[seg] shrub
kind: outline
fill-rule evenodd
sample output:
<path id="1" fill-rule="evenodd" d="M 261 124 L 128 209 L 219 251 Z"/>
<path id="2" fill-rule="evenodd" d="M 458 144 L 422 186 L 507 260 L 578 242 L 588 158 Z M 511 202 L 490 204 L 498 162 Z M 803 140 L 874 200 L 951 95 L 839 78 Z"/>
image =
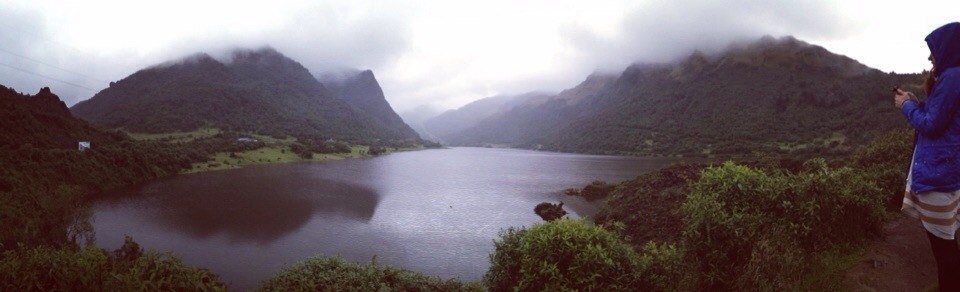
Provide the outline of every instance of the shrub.
<path id="1" fill-rule="evenodd" d="M 912 156 L 912 131 L 893 131 L 883 134 L 872 140 L 868 144 L 857 149 L 851 159 L 851 165 L 862 170 L 865 176 L 876 182 L 879 189 L 885 196 L 885 204 L 888 211 L 898 211 L 901 206 L 905 185 L 905 180 L 909 167 L 910 160 Z"/>
<path id="2" fill-rule="evenodd" d="M 829 168 L 822 159 L 806 161 L 803 170 L 795 174 L 784 172 L 768 174 L 760 170 L 727 162 L 721 166 L 706 169 L 692 188 L 692 192 L 682 208 L 685 214 L 686 228 L 682 237 L 687 260 L 694 266 L 695 284 L 702 289 L 715 290 L 765 289 L 780 290 L 797 281 L 797 277 L 810 261 L 810 254 L 840 243 L 856 242 L 881 233 L 885 212 L 883 208 L 883 195 L 874 184 L 849 167 Z"/>
<path id="3" fill-rule="evenodd" d="M 554 204 L 547 202 L 542 202 L 535 206 L 534 212 L 544 220 L 549 221 L 555 220 L 561 218 L 568 213 L 563 209 L 563 202 L 560 202 L 560 204 Z"/>
<path id="4" fill-rule="evenodd" d="M 484 282 L 491 291 L 522 290 L 527 291 L 597 290 L 602 291 L 621 290 L 656 289 L 649 284 L 641 281 L 642 272 L 649 265 L 650 257 L 641 257 L 627 244 L 612 233 L 594 225 L 589 225 L 582 220 L 562 219 L 533 225 L 528 229 L 518 229 L 510 228 L 500 232 L 501 239 L 495 242 L 495 250 L 490 256 L 491 267 L 484 277 Z"/>
<path id="5" fill-rule="evenodd" d="M 375 156 L 384 154 L 387 152 L 387 148 L 377 145 L 373 145 L 368 148 L 368 154 L 373 155 Z"/>
<path id="6" fill-rule="evenodd" d="M 261 282 L 259 290 L 264 291 L 322 291 L 326 290 L 371 291 L 482 291 L 481 287 L 475 283 L 464 284 L 457 280 L 451 279 L 445 281 L 438 278 L 430 277 L 415 272 L 382 265 L 373 264 L 363 265 L 345 261 L 339 258 L 331 258 L 320 256 L 314 256 L 293 265 L 284 268 L 272 277 Z"/>
<path id="7" fill-rule="evenodd" d="M 62 247 L 58 248 L 43 246 L 9 250 L 0 255 L 0 291 L 135 291 L 139 290 L 180 291 L 224 291 L 223 284 L 218 282 L 217 277 L 205 270 L 185 265 L 177 258 L 168 254 L 151 251 L 131 250 L 137 245 L 130 240 L 124 244 L 125 248 L 114 252 L 120 257 L 115 257 L 103 250 L 90 246 L 79 248 Z"/>

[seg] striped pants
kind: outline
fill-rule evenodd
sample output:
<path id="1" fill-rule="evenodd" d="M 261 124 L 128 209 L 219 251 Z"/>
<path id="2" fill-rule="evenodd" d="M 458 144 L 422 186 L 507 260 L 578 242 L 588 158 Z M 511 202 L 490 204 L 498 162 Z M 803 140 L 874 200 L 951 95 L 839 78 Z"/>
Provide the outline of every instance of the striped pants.
<path id="1" fill-rule="evenodd" d="M 901 210 L 905 213 L 920 220 L 927 231 L 936 236 L 943 239 L 954 240 L 956 231 L 960 225 L 958 222 L 958 206 L 960 206 L 960 190 L 948 193 L 944 192 L 935 192 L 917 193 L 909 192 L 909 186 L 905 193 Z"/>

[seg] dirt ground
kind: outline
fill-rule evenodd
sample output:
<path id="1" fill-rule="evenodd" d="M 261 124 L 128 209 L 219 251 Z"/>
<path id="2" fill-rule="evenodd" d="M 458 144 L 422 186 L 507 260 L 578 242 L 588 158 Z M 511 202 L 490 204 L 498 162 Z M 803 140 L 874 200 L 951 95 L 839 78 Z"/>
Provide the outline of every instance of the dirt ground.
<path id="1" fill-rule="evenodd" d="M 925 233 L 918 220 L 901 214 L 897 219 L 887 224 L 885 228 L 886 238 L 872 243 L 859 263 L 848 271 L 844 280 L 844 290 L 849 291 L 936 291 L 936 264 Z"/>

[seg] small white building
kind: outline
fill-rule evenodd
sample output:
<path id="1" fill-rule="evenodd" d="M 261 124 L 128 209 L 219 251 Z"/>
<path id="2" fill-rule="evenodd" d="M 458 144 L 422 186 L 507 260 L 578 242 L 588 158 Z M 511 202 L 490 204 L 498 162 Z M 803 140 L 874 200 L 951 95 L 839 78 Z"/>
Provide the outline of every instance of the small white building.
<path id="1" fill-rule="evenodd" d="M 80 141 L 78 144 L 78 149 L 81 153 L 82 152 L 91 148 L 91 144 L 90 141 Z"/>

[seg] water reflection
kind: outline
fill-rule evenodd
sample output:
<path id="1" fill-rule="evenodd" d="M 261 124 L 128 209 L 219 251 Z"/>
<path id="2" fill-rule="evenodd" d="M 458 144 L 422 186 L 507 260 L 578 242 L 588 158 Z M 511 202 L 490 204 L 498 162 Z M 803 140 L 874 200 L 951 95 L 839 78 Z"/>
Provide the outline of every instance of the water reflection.
<path id="1" fill-rule="evenodd" d="M 180 176 L 147 185 L 139 189 L 120 190 L 105 201 L 115 206 L 133 207 L 140 216 L 169 230 L 187 233 L 191 236 L 201 238 L 224 233 L 231 241 L 267 243 L 300 229 L 315 215 L 334 216 L 367 223 L 373 216 L 380 199 L 378 194 L 370 188 L 342 181 L 310 176 L 308 172 L 279 172 L 254 168 Z M 131 200 L 138 202 L 130 206 Z"/>
<path id="2" fill-rule="evenodd" d="M 259 281 L 287 266 L 314 254 L 339 255 L 351 261 L 368 262 L 376 255 L 378 263 L 393 265 L 439 277 L 458 277 L 467 281 L 479 280 L 488 267 L 488 257 L 498 233 L 503 228 L 529 225 L 542 220 L 531 210 L 538 202 L 562 200 L 572 207 L 577 200 L 561 195 L 564 188 L 581 186 L 595 179 L 619 181 L 677 160 L 563 154 L 504 149 L 456 148 L 398 153 L 376 158 L 313 163 L 283 164 L 180 176 L 125 191 L 116 198 L 101 200 L 94 204 L 94 226 L 99 246 L 115 250 L 127 233 L 145 247 L 171 251 L 190 264 L 208 268 L 228 282 L 231 289 L 253 289 Z M 572 213 L 582 214 L 577 208 L 571 208 Z"/>

